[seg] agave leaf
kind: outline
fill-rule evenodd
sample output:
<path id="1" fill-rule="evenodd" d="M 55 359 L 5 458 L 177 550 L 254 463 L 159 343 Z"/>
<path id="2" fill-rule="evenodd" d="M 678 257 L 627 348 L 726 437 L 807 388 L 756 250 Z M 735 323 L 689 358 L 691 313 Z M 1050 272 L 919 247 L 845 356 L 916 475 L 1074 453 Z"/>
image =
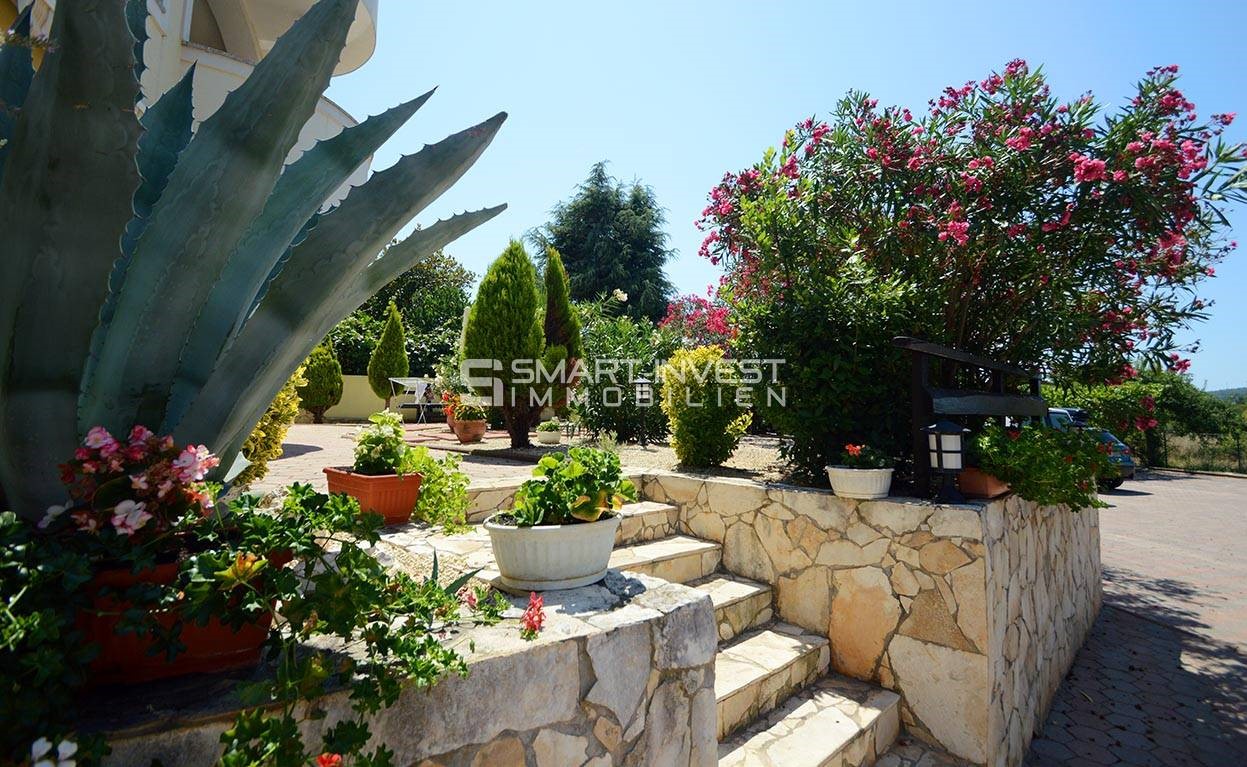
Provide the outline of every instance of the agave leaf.
<path id="1" fill-rule="evenodd" d="M 125 12 L 127 25 L 134 40 L 134 78 L 136 82 L 140 81 L 145 68 L 144 53 L 144 46 L 148 39 L 146 24 L 148 14 L 147 0 L 127 0 Z"/>
<path id="2" fill-rule="evenodd" d="M 114 264 L 109 279 L 109 290 L 100 313 L 100 325 L 108 325 L 113 317 L 117 298 L 125 277 L 135 245 L 148 224 L 151 211 L 166 187 L 179 155 L 191 139 L 193 118 L 192 87 L 196 65 L 192 64 L 181 80 L 146 111 L 140 121 L 144 131 L 138 142 L 138 163 L 142 182 L 134 197 L 134 216 L 127 226 L 121 242 L 121 254 Z M 84 376 L 90 377 L 94 360 L 98 359 L 104 334 L 93 334 L 91 350 Z"/>
<path id="3" fill-rule="evenodd" d="M 244 327 L 244 333 L 226 354 L 182 421 L 174 432 L 179 440 L 206 442 L 222 457 L 222 465 L 228 465 L 289 374 L 324 337 L 333 326 L 366 299 L 370 280 L 360 276 L 352 283 L 353 297 L 334 302 L 331 307 L 303 305 L 299 326 L 294 330 L 273 330 L 270 322 L 255 322 L 262 316 L 259 312 Z M 382 267 L 386 274 L 401 274 L 419 261 L 504 210 L 504 205 L 455 216 L 414 233 L 369 266 L 368 271 Z M 390 280 L 379 271 L 371 280 Z M 274 339 L 272 332 L 283 334 Z"/>
<path id="4" fill-rule="evenodd" d="M 79 436 L 74 418 L 80 377 L 123 231 L 132 214 L 132 197 L 140 182 L 135 160 L 140 128 L 134 109 L 138 86 L 132 75 L 133 52 L 121 3 L 58 2 L 50 34 L 55 46 L 46 53 L 16 122 L 0 189 L 0 232 L 4 232 L 4 258 L 0 260 L 0 477 L 11 503 L 28 517 L 63 499 L 56 465 L 71 455 Z"/>
<path id="5" fill-rule="evenodd" d="M 186 407 L 199 384 L 206 379 L 230 336 L 240 328 L 274 271 L 280 271 L 295 240 L 316 226 L 318 209 L 347 179 L 427 101 L 434 91 L 344 130 L 333 138 L 318 143 L 284 171 L 264 209 L 226 263 L 219 279 L 215 282 L 181 354 L 181 362 L 168 408 L 168 417 L 176 419 Z"/>
<path id="6" fill-rule="evenodd" d="M 24 45 L 16 44 L 0 47 L 0 180 L 3 176 L 4 160 L 8 150 L 7 142 L 13 138 L 17 112 L 25 102 L 34 73 L 30 49 Z M 31 30 L 30 21 L 33 3 L 23 10 L 10 28 L 11 33 L 28 38 Z"/>
<path id="7" fill-rule="evenodd" d="M 183 344 L 225 262 L 265 204 L 303 125 L 311 116 L 339 58 L 359 0 L 320 0 L 284 34 L 248 77 L 201 126 L 181 156 L 133 254 L 109 324 L 100 326 L 104 339 L 84 386 L 78 424 L 101 424 L 119 432 L 136 423 L 161 423 Z"/>
<path id="8" fill-rule="evenodd" d="M 390 168 L 374 174 L 367 183 L 352 191 L 336 209 L 321 217 L 319 223 L 293 251 L 284 269 L 274 278 L 263 301 L 230 344 L 220 353 L 217 365 L 205 381 L 184 381 L 189 407 L 172 410 L 162 428 L 198 434 L 210 423 L 220 424 L 221 414 L 231 409 L 230 400 L 217 401 L 208 412 L 201 410 L 191 417 L 191 409 L 213 399 L 201 392 L 222 368 L 222 364 L 241 343 L 240 355 L 248 360 L 246 369 L 253 371 L 301 347 L 310 334 L 307 323 L 321 323 L 341 286 L 361 271 L 411 218 L 461 177 L 490 142 L 505 118 L 504 113 L 404 158 Z M 272 374 L 286 377 L 307 354 L 306 350 L 286 369 Z M 337 317 L 310 342 L 314 346 L 341 316 Z M 229 384 L 229 389 L 238 389 L 245 380 Z M 183 425 L 184 418 L 191 418 L 190 425 Z"/>
<path id="9" fill-rule="evenodd" d="M 196 65 L 192 64 L 181 80 L 145 112 L 141 120 L 145 132 L 139 141 L 139 168 L 143 181 L 134 198 L 135 216 L 127 227 L 122 243 L 123 258 L 120 263 L 126 263 L 141 235 L 149 223 L 151 212 L 166 188 L 181 153 L 191 141 L 193 118 L 193 82 Z M 113 286 L 114 291 L 120 288 L 118 284 Z"/>

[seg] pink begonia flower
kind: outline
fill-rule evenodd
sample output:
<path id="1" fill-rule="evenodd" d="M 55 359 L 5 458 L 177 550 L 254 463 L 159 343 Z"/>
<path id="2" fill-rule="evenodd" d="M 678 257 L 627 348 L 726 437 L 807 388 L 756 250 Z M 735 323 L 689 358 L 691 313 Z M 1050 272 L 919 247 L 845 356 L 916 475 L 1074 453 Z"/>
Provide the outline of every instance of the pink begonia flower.
<path id="1" fill-rule="evenodd" d="M 151 513 L 146 512 L 144 503 L 127 499 L 117 504 L 113 511 L 112 525 L 120 535 L 131 536 L 145 525 L 152 517 Z"/>
<path id="2" fill-rule="evenodd" d="M 107 430 L 99 426 L 90 429 L 84 441 L 86 447 L 94 449 L 99 449 L 109 445 L 115 445 L 115 440 Z"/>
<path id="3" fill-rule="evenodd" d="M 144 443 L 150 439 L 153 435 L 151 431 L 145 427 L 137 424 L 131 431 L 128 442 L 132 445 Z"/>

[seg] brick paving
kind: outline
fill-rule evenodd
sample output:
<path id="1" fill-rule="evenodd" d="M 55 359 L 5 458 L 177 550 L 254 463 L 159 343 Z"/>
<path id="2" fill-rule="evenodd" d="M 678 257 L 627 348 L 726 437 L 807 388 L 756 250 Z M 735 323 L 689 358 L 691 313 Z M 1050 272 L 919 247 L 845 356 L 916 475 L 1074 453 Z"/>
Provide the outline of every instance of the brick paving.
<path id="1" fill-rule="evenodd" d="M 309 483 L 322 491 L 327 489 L 323 468 L 327 466 L 350 466 L 353 462 L 354 438 L 361 424 L 294 424 L 285 438 L 283 456 L 269 464 L 269 474 L 262 480 L 253 484 L 251 490 L 262 493 L 273 491 L 296 482 Z M 497 479 L 516 477 L 523 479 L 531 475 L 532 463 L 523 463 L 485 456 L 464 455 L 461 469 L 474 480 Z M 446 428 L 444 424 L 408 426 L 410 443 L 427 445 L 438 458 L 445 454 L 445 450 L 436 449 L 449 447 L 450 443 L 439 436 Z"/>
<path id="2" fill-rule="evenodd" d="M 1247 561 L 1241 553 L 1247 543 L 1247 479 L 1155 473 L 1104 497 L 1113 507 L 1101 511 L 1102 553 L 1105 576 L 1105 606 L 1055 701 L 1041 735 L 1034 740 L 1025 765 L 1032 767 L 1100 765 L 1235 767 L 1247 764 Z"/>

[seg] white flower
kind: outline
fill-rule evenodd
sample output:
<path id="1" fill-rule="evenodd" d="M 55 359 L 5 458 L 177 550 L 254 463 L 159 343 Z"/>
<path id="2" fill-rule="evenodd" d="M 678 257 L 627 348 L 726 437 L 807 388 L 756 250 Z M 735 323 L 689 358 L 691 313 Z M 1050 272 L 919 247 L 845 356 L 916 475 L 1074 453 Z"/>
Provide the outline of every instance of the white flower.
<path id="1" fill-rule="evenodd" d="M 73 758 L 77 750 L 77 744 L 68 740 L 62 740 L 56 747 L 56 755 L 51 757 L 52 745 L 46 738 L 41 737 L 32 744 L 31 753 L 32 767 L 75 767 L 76 763 Z"/>
<path id="2" fill-rule="evenodd" d="M 50 525 L 69 508 L 69 501 L 64 505 L 54 505 L 49 507 L 46 511 L 44 516 L 38 524 L 38 529 L 45 529 Z"/>
<path id="3" fill-rule="evenodd" d="M 614 289 L 612 294 L 615 299 L 621 303 L 626 303 L 628 300 L 628 294 L 620 289 Z"/>
<path id="4" fill-rule="evenodd" d="M 119 503 L 114 508 L 111 522 L 118 533 L 125 536 L 131 536 L 141 528 L 152 518 L 151 514 L 145 511 L 145 503 L 126 499 Z"/>

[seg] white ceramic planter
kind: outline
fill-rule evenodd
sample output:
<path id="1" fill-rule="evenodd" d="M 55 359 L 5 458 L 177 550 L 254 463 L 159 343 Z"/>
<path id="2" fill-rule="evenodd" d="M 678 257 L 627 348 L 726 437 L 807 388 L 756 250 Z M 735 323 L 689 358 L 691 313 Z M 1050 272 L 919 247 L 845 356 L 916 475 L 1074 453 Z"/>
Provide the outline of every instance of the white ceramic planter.
<path id="1" fill-rule="evenodd" d="M 494 556 L 504 589 L 520 593 L 575 588 L 595 583 L 605 577 L 621 517 L 615 516 L 592 523 L 587 523 L 523 528 L 495 523 L 492 517 L 483 524 L 489 533 Z"/>
<path id="2" fill-rule="evenodd" d="M 888 497 L 893 473 L 893 468 L 879 469 L 856 469 L 839 466 L 826 466 L 826 470 L 834 492 L 838 496 L 856 499 L 876 499 Z"/>
<path id="3" fill-rule="evenodd" d="M 538 443 L 546 445 L 556 445 L 560 443 L 561 439 L 561 432 L 557 431 L 536 431 L 535 434 Z"/>

